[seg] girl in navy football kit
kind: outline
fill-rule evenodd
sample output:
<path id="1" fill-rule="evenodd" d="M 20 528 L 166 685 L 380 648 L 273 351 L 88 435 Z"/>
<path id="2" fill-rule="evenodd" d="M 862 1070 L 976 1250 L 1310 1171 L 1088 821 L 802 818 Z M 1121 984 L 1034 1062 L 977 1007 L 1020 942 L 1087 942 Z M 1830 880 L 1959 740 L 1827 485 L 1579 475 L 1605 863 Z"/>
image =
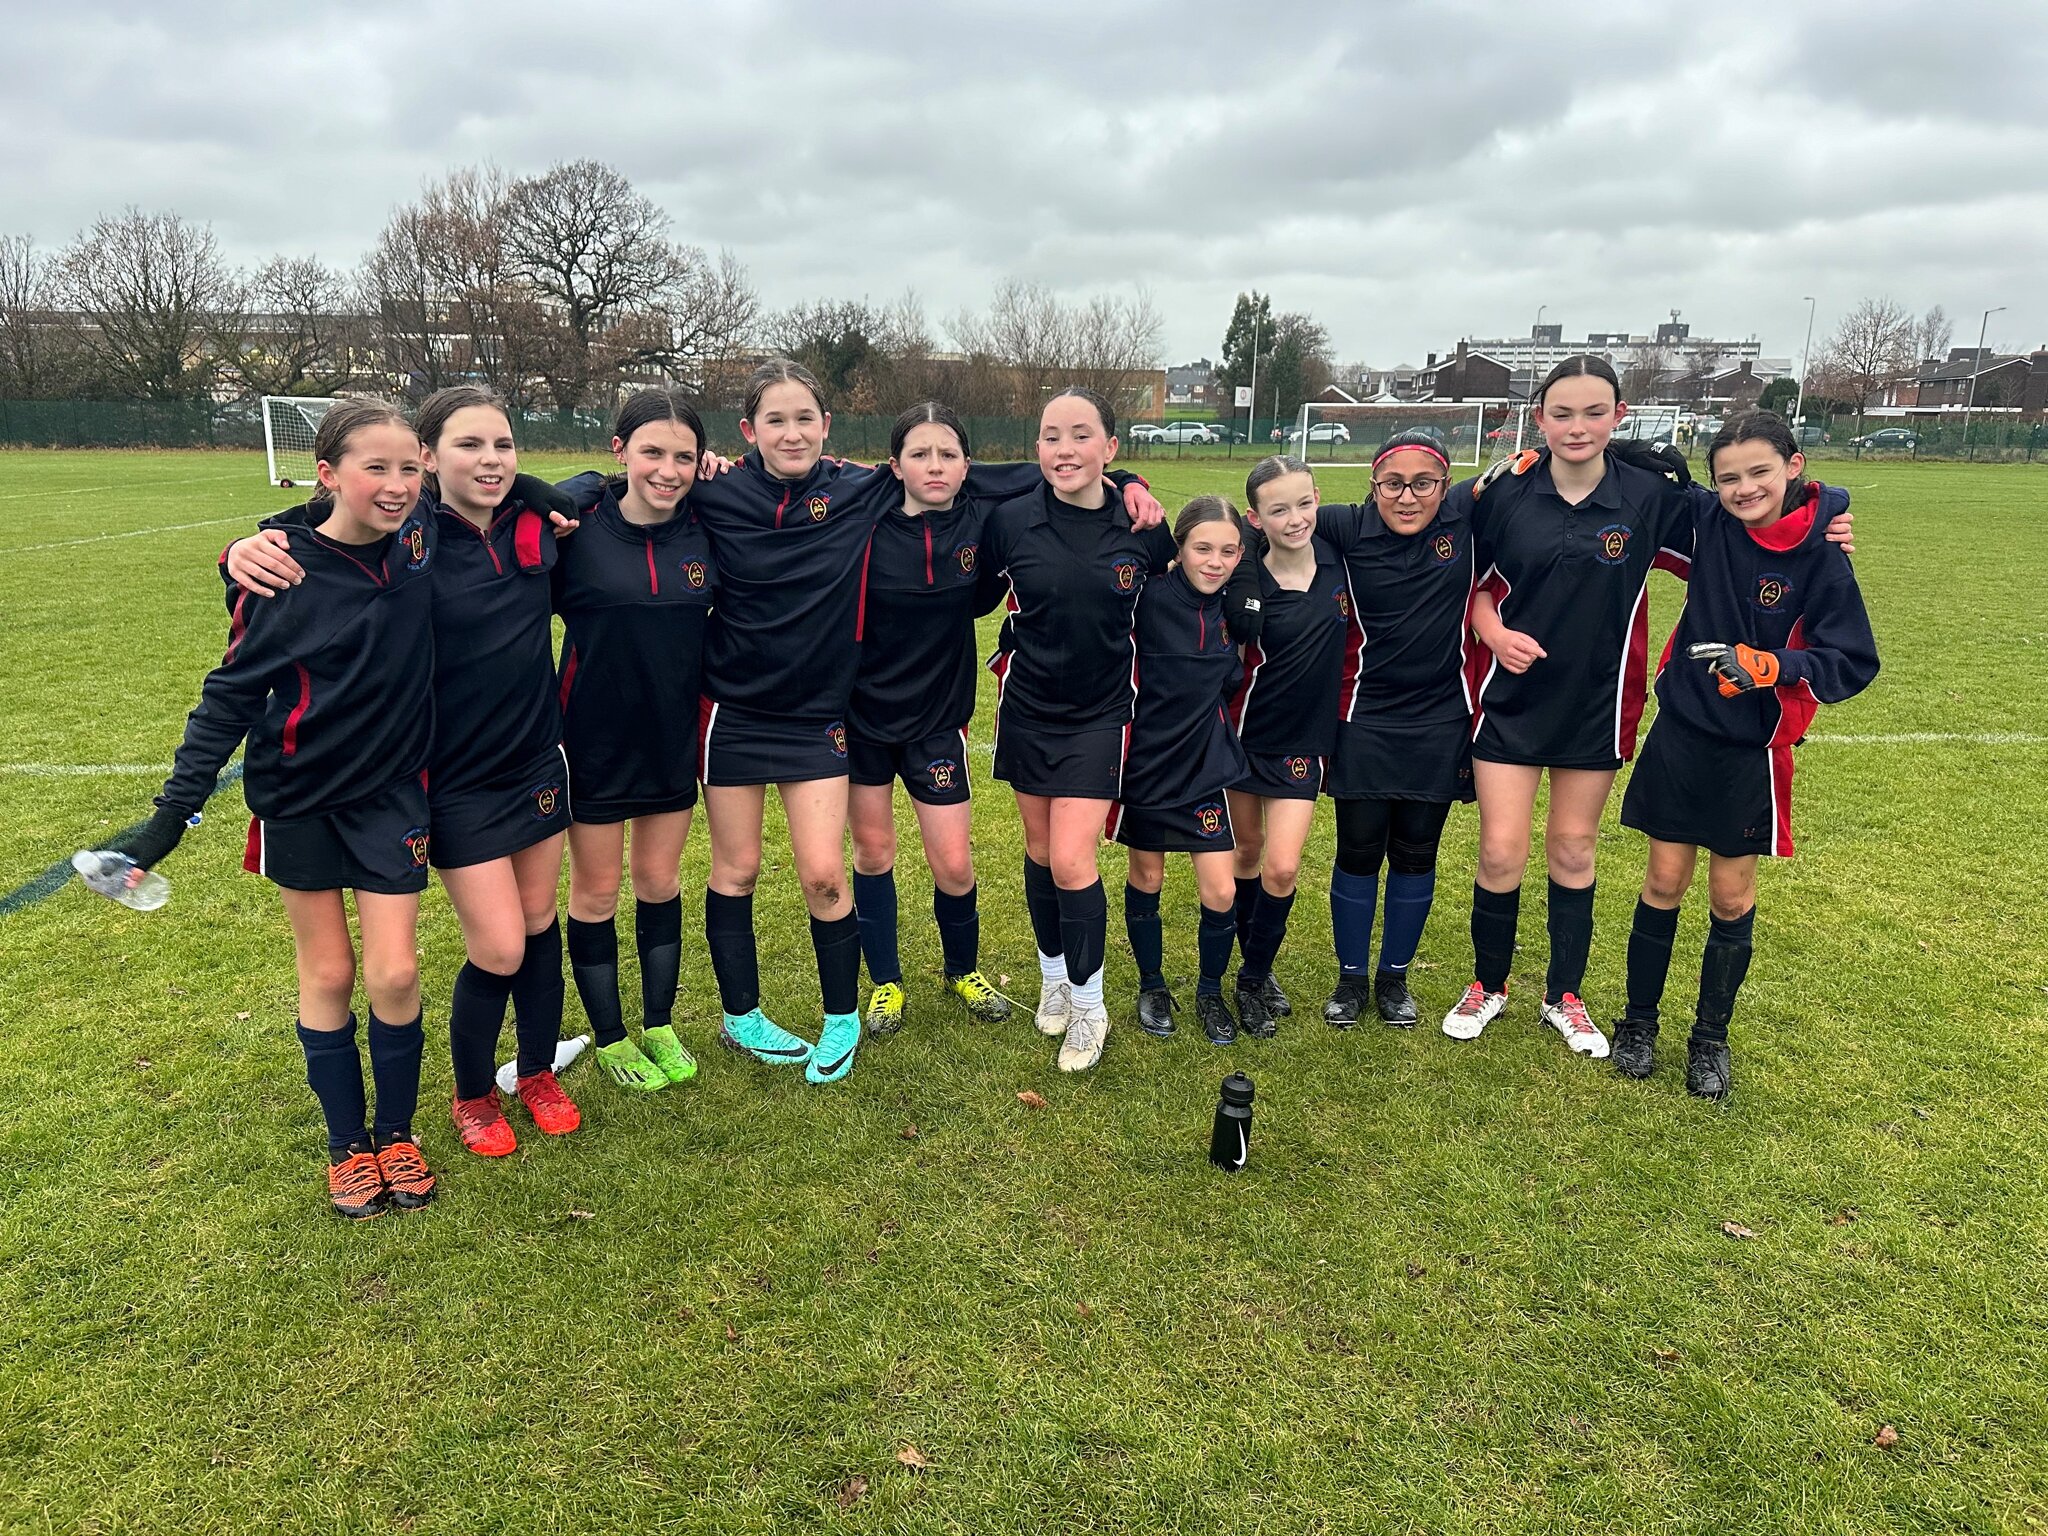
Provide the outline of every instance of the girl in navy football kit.
<path id="1" fill-rule="evenodd" d="M 933 876 L 933 913 L 941 939 L 947 988 L 962 1000 L 972 1018 L 998 1023 L 1009 1017 L 1010 1005 L 979 970 L 977 889 L 971 849 L 971 791 L 966 727 L 974 708 L 980 543 L 987 505 L 963 494 L 970 456 L 966 428 L 952 408 L 929 401 L 904 411 L 892 428 L 888 465 L 901 485 L 901 506 L 880 513 L 868 553 L 863 641 L 846 721 L 855 913 L 873 992 L 864 1016 L 870 1035 L 886 1035 L 901 1026 L 906 1002 L 897 940 L 896 841 L 893 784 L 900 778 L 914 806 L 925 858 Z"/>
<path id="2" fill-rule="evenodd" d="M 1337 1028 L 1355 1024 L 1369 998 L 1384 1024 L 1412 1028 L 1418 1017 L 1406 978 L 1433 903 L 1438 847 L 1451 804 L 1472 799 L 1469 747 L 1470 703 L 1463 663 L 1463 637 L 1474 569 L 1471 481 L 1452 486 L 1444 445 L 1427 431 L 1389 437 L 1373 457 L 1372 502 L 1362 507 L 1325 507 L 1319 515 L 1319 538 L 1335 545 L 1343 560 L 1347 621 L 1338 697 L 1337 744 L 1326 788 L 1336 802 L 1337 846 L 1329 900 L 1340 975 L 1323 1014 Z M 1380 952 L 1374 965 L 1371 938 L 1380 918 Z"/>
<path id="3" fill-rule="evenodd" d="M 622 404 L 614 424 L 613 449 L 620 475 L 581 477 L 567 488 L 583 511 L 581 531 L 563 543 L 554 576 L 554 601 L 565 627 L 557 684 L 569 776 L 571 885 L 568 942 L 572 975 L 593 1028 L 598 1066 L 613 1083 L 634 1091 L 656 1091 L 694 1076 L 696 1062 L 673 1028 L 681 949 L 680 863 L 697 799 L 697 728 L 705 634 L 720 582 L 710 545 L 690 498 L 703 446 L 702 422 L 680 390 L 639 391 Z M 642 1009 L 639 1041 L 626 1035 L 619 992 L 616 914 L 623 858 L 629 859 Z"/>
<path id="4" fill-rule="evenodd" d="M 517 1016 L 517 1095 L 543 1133 L 562 1135 L 578 1128 L 581 1115 L 553 1077 L 552 1064 L 562 1018 L 561 940 L 555 907 L 569 800 L 554 680 L 550 580 L 557 553 L 546 511 L 556 500 L 545 483 L 517 473 L 517 456 L 504 400 L 479 386 L 457 386 L 429 396 L 415 417 L 427 469 L 421 513 L 441 535 L 433 575 L 435 733 L 428 778 L 432 858 L 462 928 L 467 958 L 450 992 L 449 1027 L 454 1082 L 453 1117 L 465 1148 L 482 1156 L 503 1156 L 517 1147 L 494 1085 L 496 1051 L 508 1000 Z M 290 580 L 291 567 L 273 559 L 275 534 L 264 534 L 229 547 L 227 574 L 258 592 L 265 578 Z"/>
<path id="5" fill-rule="evenodd" d="M 1711 914 L 1688 1053 L 1686 1087 L 1699 1097 L 1722 1098 L 1733 1084 L 1727 1029 L 1751 956 L 1758 858 L 1791 856 L 1792 752 L 1820 704 L 1844 701 L 1871 684 L 1879 668 L 1874 638 L 1848 555 L 1825 539 L 1829 520 L 1847 504 L 1847 493 L 1803 479 L 1804 462 L 1783 419 L 1760 411 L 1729 420 L 1706 449 L 1713 489 L 1689 493 L 1698 526 L 1687 600 L 1660 664 L 1656 684 L 1659 711 L 1624 795 L 1619 819 L 1650 838 L 1648 865 L 1628 947 L 1628 1007 L 1615 1029 L 1613 1063 L 1622 1075 L 1646 1079 L 1654 1069 L 1654 1042 L 1680 905 L 1693 877 L 1699 848 L 1708 849 Z"/>
<path id="6" fill-rule="evenodd" d="M 1211 1044 L 1229 1044 L 1237 1038 L 1237 1023 L 1222 996 L 1222 983 L 1235 936 L 1232 826 L 1226 791 L 1244 778 L 1247 761 L 1225 709 L 1240 671 L 1238 649 L 1225 619 L 1223 590 L 1242 557 L 1241 520 L 1227 499 L 1211 495 L 1192 499 L 1174 522 L 1177 558 L 1169 572 L 1146 583 L 1135 607 L 1137 689 L 1120 797 L 1108 816 L 1107 833 L 1129 850 L 1125 906 L 1127 931 L 1140 975 L 1137 1009 L 1141 1029 L 1160 1038 L 1174 1033 L 1173 1000 L 1165 984 L 1160 899 L 1167 852 L 1189 853 L 1200 891 L 1196 1016 Z"/>
<path id="7" fill-rule="evenodd" d="M 1051 397 L 1042 410 L 1037 448 L 1042 484 L 997 506 L 988 517 L 981 558 L 984 569 L 1005 594 L 1006 616 L 992 668 L 999 681 L 993 776 L 1012 784 L 1025 834 L 1024 891 L 1039 954 L 1042 988 L 1034 1019 L 1042 1034 L 1064 1037 L 1058 1060 L 1062 1071 L 1085 1071 L 1099 1060 L 1110 1022 L 1101 996 L 1107 913 L 1096 849 L 1111 805 L 1119 798 L 1137 680 L 1133 614 L 1146 581 L 1167 570 L 1176 550 L 1171 536 L 1156 525 L 1138 529 L 1115 511 L 1108 470 L 1117 450 L 1114 413 L 1107 400 L 1089 389 L 1071 388 Z"/>
<path id="8" fill-rule="evenodd" d="M 266 601 L 230 587 L 231 633 L 223 661 L 207 678 L 153 816 L 124 845 L 139 866 L 152 867 L 172 850 L 246 736 L 244 792 L 253 813 L 244 865 L 277 883 L 294 936 L 299 986 L 298 1040 L 329 1132 L 329 1199 L 343 1217 L 364 1218 L 428 1203 L 436 1186 L 413 1138 L 422 1041 L 416 942 L 419 894 L 426 884 L 429 846 L 426 768 L 433 721 L 430 574 L 436 558 L 436 530 L 420 506 L 422 466 L 418 438 L 395 407 L 355 398 L 334 405 L 315 434 L 319 487 L 305 517 L 277 520 L 303 581 Z M 357 965 L 343 891 L 353 891 L 362 944 L 361 967 L 371 1010 L 366 1036 L 377 1109 L 370 1120 L 351 1000 Z"/>

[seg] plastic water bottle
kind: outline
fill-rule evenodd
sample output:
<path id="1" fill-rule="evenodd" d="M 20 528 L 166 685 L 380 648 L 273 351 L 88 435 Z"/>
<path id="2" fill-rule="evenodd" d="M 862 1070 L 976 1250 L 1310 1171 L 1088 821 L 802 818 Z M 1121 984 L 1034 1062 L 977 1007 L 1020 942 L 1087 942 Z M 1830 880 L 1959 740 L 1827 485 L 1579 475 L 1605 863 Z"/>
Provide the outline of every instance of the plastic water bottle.
<path id="1" fill-rule="evenodd" d="M 590 1045 L 591 1037 L 586 1034 L 558 1041 L 551 1069 L 559 1075 Z M 510 1096 L 517 1091 L 517 1057 L 501 1065 L 495 1078 L 500 1092 Z"/>
<path id="2" fill-rule="evenodd" d="M 142 869 L 126 854 L 110 850 L 91 851 L 79 850 L 70 862 L 88 888 L 134 910 L 152 911 L 163 907 L 169 899 L 171 887 L 167 877 L 155 871 Z"/>
<path id="3" fill-rule="evenodd" d="M 1247 1163 L 1254 1088 L 1252 1080 L 1242 1072 L 1234 1072 L 1223 1080 L 1213 1123 L 1209 1157 L 1212 1165 L 1224 1171 L 1232 1172 L 1241 1171 Z"/>

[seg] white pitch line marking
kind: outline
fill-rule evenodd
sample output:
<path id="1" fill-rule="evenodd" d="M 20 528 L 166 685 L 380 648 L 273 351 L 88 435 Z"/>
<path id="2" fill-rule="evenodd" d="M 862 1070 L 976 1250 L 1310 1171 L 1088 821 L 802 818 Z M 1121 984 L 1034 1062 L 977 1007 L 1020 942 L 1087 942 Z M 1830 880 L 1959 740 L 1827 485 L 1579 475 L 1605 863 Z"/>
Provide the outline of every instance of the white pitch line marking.
<path id="1" fill-rule="evenodd" d="M 5 556 L 171 532 L 219 526 L 234 523 L 249 524 L 250 518 L 245 515 L 184 524 L 147 528 L 25 546 L 8 547 L 0 546 L 0 556 Z"/>
<path id="2" fill-rule="evenodd" d="M 1807 738 L 1807 744 L 1888 745 L 1946 744 L 1991 745 L 2048 745 L 2048 735 L 2014 732 L 1959 733 L 1955 732 L 1905 732 L 1887 733 L 1813 735 Z"/>
<path id="3" fill-rule="evenodd" d="M 127 775 L 159 775 L 166 771 L 163 764 L 130 763 L 84 764 L 33 763 L 0 764 L 0 773 L 32 777 L 81 777 Z"/>
<path id="4" fill-rule="evenodd" d="M 63 489 L 0 493 L 0 501 L 86 494 L 141 492 L 152 493 L 164 485 L 175 485 L 218 482 L 245 479 L 246 472 L 231 473 L 153 481 L 144 484 L 102 485 L 67 488 Z"/>

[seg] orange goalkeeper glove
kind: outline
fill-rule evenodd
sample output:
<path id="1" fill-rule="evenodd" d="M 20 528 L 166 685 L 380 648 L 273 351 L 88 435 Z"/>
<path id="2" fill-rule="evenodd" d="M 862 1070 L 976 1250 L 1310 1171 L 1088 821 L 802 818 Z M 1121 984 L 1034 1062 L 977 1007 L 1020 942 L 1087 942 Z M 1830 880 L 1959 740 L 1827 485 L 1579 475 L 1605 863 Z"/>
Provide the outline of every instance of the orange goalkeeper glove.
<path id="1" fill-rule="evenodd" d="M 1760 687 L 1775 687 L 1780 677 L 1780 664 L 1773 653 L 1753 648 L 1745 644 L 1700 643 L 1688 646 L 1688 654 L 1692 659 L 1707 661 L 1717 678 L 1718 691 L 1724 697 L 1732 698 Z"/>

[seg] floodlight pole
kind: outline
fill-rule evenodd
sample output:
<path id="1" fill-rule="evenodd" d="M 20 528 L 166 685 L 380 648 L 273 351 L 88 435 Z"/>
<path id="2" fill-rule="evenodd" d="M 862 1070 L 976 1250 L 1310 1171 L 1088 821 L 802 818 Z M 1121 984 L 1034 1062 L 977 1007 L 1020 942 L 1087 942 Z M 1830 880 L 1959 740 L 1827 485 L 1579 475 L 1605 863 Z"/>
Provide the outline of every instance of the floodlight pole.
<path id="1" fill-rule="evenodd" d="M 1990 313 L 2004 312 L 2006 306 L 1997 306 L 1983 312 L 1980 322 L 1980 336 L 1972 363 L 1972 371 L 1969 378 L 1966 399 L 1963 444 L 1967 456 L 1969 452 L 1970 440 L 1971 412 L 1974 406 L 1974 389 L 1977 376 L 1983 369 L 1985 337 Z"/>
<path id="2" fill-rule="evenodd" d="M 1809 322 L 1802 354 L 1799 381 L 1792 421 L 1795 433 L 1795 444 L 1799 441 L 1797 433 L 1802 422 L 1804 389 L 1806 384 L 1810 355 L 1811 340 L 1817 303 L 1815 296 L 1803 296 L 1809 304 Z"/>

